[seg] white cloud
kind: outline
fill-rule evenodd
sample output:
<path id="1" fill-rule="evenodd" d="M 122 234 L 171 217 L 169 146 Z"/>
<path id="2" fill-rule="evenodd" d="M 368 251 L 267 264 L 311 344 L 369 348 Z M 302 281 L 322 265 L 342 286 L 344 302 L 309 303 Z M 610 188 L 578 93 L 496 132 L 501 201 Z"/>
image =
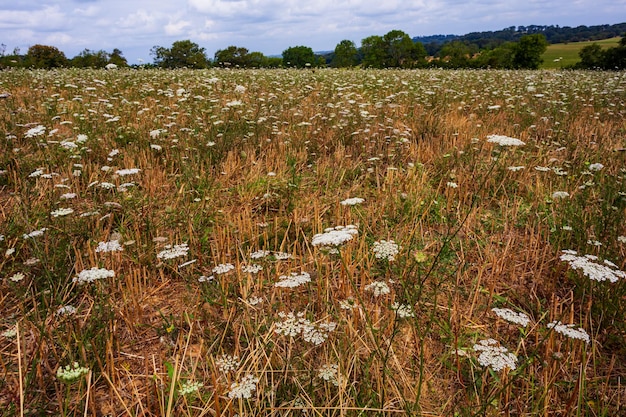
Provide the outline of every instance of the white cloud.
<path id="1" fill-rule="evenodd" d="M 166 35 L 172 36 L 176 36 L 184 34 L 184 29 L 191 26 L 191 22 L 183 20 L 179 20 L 177 21 L 171 21 L 164 27 Z"/>

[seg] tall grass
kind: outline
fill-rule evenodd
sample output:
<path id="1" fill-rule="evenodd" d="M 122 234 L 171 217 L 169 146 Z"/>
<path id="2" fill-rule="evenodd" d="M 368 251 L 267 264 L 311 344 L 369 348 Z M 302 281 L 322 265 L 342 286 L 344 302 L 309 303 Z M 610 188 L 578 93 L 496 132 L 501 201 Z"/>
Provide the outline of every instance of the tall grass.
<path id="1" fill-rule="evenodd" d="M 0 102 L 0 236 L 0 402 L 6 415 L 348 415 L 618 415 L 624 412 L 626 348 L 624 334 L 625 280 L 595 282 L 559 258 L 565 249 L 611 261 L 616 272 L 625 266 L 626 239 L 624 93 L 626 81 L 621 73 L 468 71 L 209 70 L 129 71 L 60 70 L 0 72 L 0 90 L 12 94 Z M 339 246 L 313 246 L 313 237 L 332 227 L 355 225 L 358 231 Z M 515 360 L 502 368 L 486 363 L 482 352 L 491 349 Z M 491 308 L 505 308 L 529 317 L 525 328 L 504 319 Z M 492 134 L 523 140 L 524 146 L 502 146 L 486 140 Z M 93 267 L 115 276 L 80 284 Z M 391 259 L 372 249 L 395 243 L 399 252 Z M 558 331 L 557 323 L 570 326 L 570 335 Z M 63 375 L 74 363 L 84 371 Z M 364 199 L 351 206 L 344 200 L 356 197 Z M 569 337 L 586 333 L 590 341 Z"/>

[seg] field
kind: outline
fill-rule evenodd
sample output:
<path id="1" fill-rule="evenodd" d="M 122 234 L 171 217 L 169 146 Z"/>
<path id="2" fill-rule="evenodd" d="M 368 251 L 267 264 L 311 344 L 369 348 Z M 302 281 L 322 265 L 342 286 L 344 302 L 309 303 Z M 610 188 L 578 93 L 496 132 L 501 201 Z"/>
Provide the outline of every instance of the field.
<path id="1" fill-rule="evenodd" d="M 534 71 L 190 70 L 0 71 L 0 163 L 0 401 L 2 415 L 121 416 L 283 416 L 404 415 L 427 416 L 614 416 L 626 414 L 626 185 L 626 80 L 622 73 Z"/>
<path id="2" fill-rule="evenodd" d="M 618 46 L 620 37 L 613 38 L 595 41 L 591 41 L 567 43 L 553 44 L 549 45 L 546 51 L 542 57 L 544 61 L 541 68 L 548 69 L 555 69 L 569 67 L 580 61 L 579 55 L 579 51 L 586 46 L 596 43 L 605 49 Z"/>

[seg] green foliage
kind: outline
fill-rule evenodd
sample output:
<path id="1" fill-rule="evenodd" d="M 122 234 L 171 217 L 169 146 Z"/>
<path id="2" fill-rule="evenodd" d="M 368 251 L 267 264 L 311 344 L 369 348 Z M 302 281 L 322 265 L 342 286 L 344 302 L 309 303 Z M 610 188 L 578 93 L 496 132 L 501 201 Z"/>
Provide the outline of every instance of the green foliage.
<path id="1" fill-rule="evenodd" d="M 548 44 L 544 35 L 540 34 L 534 34 L 532 35 L 521 36 L 520 41 L 514 46 L 513 68 L 518 69 L 538 69 L 542 62 L 542 54 L 546 51 Z"/>
<path id="2" fill-rule="evenodd" d="M 189 40 L 175 41 L 170 49 L 160 46 L 154 46 L 151 50 L 151 54 L 154 58 L 154 64 L 159 67 L 166 68 L 182 68 L 184 67 L 196 69 L 203 69 L 210 65 L 205 53 L 205 48 L 200 47 L 199 45 Z"/>
<path id="3" fill-rule="evenodd" d="M 68 61 L 64 53 L 55 47 L 51 46 L 37 44 L 30 47 L 26 56 L 26 65 L 35 68 L 46 68 L 44 69 L 64 67 L 68 65 Z"/>
<path id="4" fill-rule="evenodd" d="M 373 35 L 362 40 L 361 50 L 363 54 L 363 64 L 365 67 L 378 68 L 414 68 L 425 63 L 426 51 L 422 44 L 413 42 L 407 33 L 397 30 L 393 30 L 382 36 Z"/>
<path id="5" fill-rule="evenodd" d="M 304 46 L 297 46 L 293 47 L 290 47 L 284 51 L 283 51 L 282 55 L 283 65 L 287 67 L 291 67 L 302 68 L 310 66 L 317 66 L 318 60 L 315 55 L 313 51 L 310 47 Z"/>
<path id="6" fill-rule="evenodd" d="M 349 40 L 342 40 L 335 48 L 334 52 L 334 56 L 331 63 L 332 66 L 337 68 L 350 67 L 357 65 L 358 61 L 358 51 L 353 41 Z"/>
<path id="7" fill-rule="evenodd" d="M 253 68 L 261 68 L 278 67 L 283 61 L 279 58 L 278 60 L 266 57 L 260 52 L 249 52 L 247 48 L 234 46 L 230 46 L 223 50 L 218 50 L 215 54 L 215 64 L 226 67 Z"/>
<path id="8" fill-rule="evenodd" d="M 576 64 L 575 68 L 584 69 L 622 70 L 626 68 L 626 34 L 620 41 L 618 46 L 612 48 L 604 49 L 598 44 L 594 43 L 585 47 L 579 52 L 580 62 Z"/>
<path id="9" fill-rule="evenodd" d="M 92 51 L 88 49 L 84 49 L 83 51 L 73 58 L 71 59 L 70 63 L 73 67 L 84 68 L 104 68 L 108 64 L 109 60 L 109 55 L 106 51 L 102 50 L 98 51 Z"/>
<path id="10" fill-rule="evenodd" d="M 477 47 L 469 45 L 460 41 L 453 41 L 445 44 L 440 50 L 439 55 L 442 60 L 447 63 L 447 66 L 451 68 L 459 68 L 468 67 L 473 54 L 477 52 Z"/>

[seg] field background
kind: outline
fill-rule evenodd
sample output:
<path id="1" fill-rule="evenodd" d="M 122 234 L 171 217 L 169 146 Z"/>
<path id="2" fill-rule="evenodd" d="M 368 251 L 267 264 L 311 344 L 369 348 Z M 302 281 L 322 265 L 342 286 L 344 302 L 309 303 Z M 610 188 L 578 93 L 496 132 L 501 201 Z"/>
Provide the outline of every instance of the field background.
<path id="1" fill-rule="evenodd" d="M 573 65 L 580 61 L 579 55 L 579 51 L 586 46 L 596 43 L 604 49 L 618 46 L 620 37 L 613 38 L 595 41 L 578 42 L 568 43 L 552 44 L 548 46 L 546 51 L 542 57 L 544 61 L 540 68 L 547 69 L 556 69 L 568 67 Z"/>
<path id="2" fill-rule="evenodd" d="M 626 364 L 626 283 L 622 271 L 626 265 L 626 106 L 624 73 L 535 71 L 191 70 L 58 70 L 0 72 L 0 150 L 0 402 L 3 415 L 226 416 L 234 415 L 615 416 L 624 415 Z M 503 318 L 492 308 L 504 308 L 529 319 L 526 327 Z M 315 245 L 314 236 L 321 234 L 338 246 Z M 363 198 L 352 206 L 344 200 Z"/>

